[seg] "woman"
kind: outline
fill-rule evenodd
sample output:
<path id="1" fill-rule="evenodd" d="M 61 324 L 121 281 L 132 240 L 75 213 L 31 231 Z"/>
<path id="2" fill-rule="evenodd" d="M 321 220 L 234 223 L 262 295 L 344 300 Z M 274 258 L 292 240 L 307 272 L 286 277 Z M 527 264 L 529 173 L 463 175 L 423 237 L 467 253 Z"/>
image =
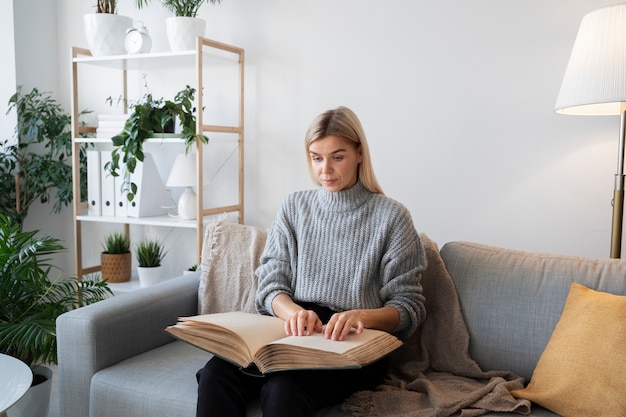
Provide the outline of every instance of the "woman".
<path id="1" fill-rule="evenodd" d="M 320 188 L 294 193 L 286 197 L 270 230 L 260 266 L 256 272 L 259 282 L 256 298 L 257 311 L 284 319 L 285 334 L 305 337 L 315 332 L 323 332 L 324 336 L 333 340 L 343 340 L 352 329 L 360 333 L 366 327 L 392 332 L 402 339 L 410 336 L 421 322 L 425 314 L 420 277 L 426 266 L 425 254 L 407 209 L 399 203 L 385 196 L 375 177 L 365 136 L 360 121 L 349 108 L 340 107 L 317 116 L 307 132 L 305 144 L 310 173 Z M 247 375 L 234 366 L 218 358 L 214 358 L 198 373 L 199 391 L 197 416 L 245 416 L 246 402 L 260 394 L 263 415 L 269 417 L 311 416 L 317 408 L 337 403 L 356 391 L 373 388 L 383 381 L 387 365 L 384 359 L 357 370 L 290 371 L 273 373 L 260 378 Z"/>

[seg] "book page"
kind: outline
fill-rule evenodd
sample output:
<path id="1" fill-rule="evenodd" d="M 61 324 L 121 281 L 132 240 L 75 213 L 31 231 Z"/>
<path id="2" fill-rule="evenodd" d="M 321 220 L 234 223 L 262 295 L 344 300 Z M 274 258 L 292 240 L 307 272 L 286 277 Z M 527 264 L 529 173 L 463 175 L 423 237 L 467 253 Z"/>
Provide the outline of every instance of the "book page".
<path id="1" fill-rule="evenodd" d="M 357 334 L 354 330 L 342 341 L 335 341 L 328 339 L 321 333 L 314 333 L 308 336 L 287 336 L 279 340 L 272 342 L 272 344 L 279 344 L 296 346 L 343 354 L 352 349 L 367 343 L 385 333 L 378 330 L 368 329 L 364 329 L 363 333 Z"/>
<path id="2" fill-rule="evenodd" d="M 252 357 L 263 346 L 281 338 L 285 337 L 284 326 L 284 321 L 276 317 L 258 314 L 245 313 L 237 311 L 237 312 L 218 313 L 181 318 L 180 320 L 188 324 L 195 323 L 202 327 L 203 324 L 209 324 L 227 329 L 240 336 L 247 346 Z"/>

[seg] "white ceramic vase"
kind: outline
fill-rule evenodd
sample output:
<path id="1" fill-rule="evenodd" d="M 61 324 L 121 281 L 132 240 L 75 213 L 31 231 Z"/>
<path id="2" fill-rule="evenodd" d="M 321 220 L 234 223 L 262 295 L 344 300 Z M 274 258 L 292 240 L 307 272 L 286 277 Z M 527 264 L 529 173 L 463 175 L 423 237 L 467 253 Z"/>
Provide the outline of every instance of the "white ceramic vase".
<path id="1" fill-rule="evenodd" d="M 139 267 L 138 265 L 137 270 L 139 279 L 141 287 L 151 286 L 160 282 L 163 280 L 162 274 L 163 268 L 162 266 L 154 267 Z"/>
<path id="2" fill-rule="evenodd" d="M 33 368 L 33 373 L 45 376 L 47 381 L 34 386 L 31 386 L 25 394 L 12 406 L 7 411 L 7 417 L 46 417 L 48 413 L 53 375 L 52 369 L 40 365 Z"/>
<path id="3" fill-rule="evenodd" d="M 115 14 L 101 13 L 84 14 L 84 25 L 88 46 L 93 56 L 102 56 L 126 54 L 124 43 L 127 29 L 132 26 L 133 21 L 132 18 Z"/>
<path id="4" fill-rule="evenodd" d="M 206 25 L 206 21 L 196 17 L 174 16 L 166 19 L 166 31 L 171 51 L 183 51 L 195 49 L 197 44 L 197 36 L 205 36 Z"/>

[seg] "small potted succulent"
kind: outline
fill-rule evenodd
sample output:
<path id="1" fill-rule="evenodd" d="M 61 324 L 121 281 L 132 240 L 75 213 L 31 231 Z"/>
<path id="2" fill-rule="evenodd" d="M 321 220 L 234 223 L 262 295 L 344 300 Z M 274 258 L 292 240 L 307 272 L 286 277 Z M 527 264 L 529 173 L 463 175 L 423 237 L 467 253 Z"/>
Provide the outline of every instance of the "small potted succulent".
<path id="1" fill-rule="evenodd" d="M 138 264 L 138 276 L 142 287 L 152 285 L 161 281 L 162 279 L 162 260 L 166 253 L 163 244 L 159 241 L 155 239 L 146 238 L 137 245 L 135 249 L 136 257 Z"/>
<path id="2" fill-rule="evenodd" d="M 129 238 L 120 232 L 115 232 L 106 236 L 103 244 L 104 250 L 101 254 L 101 271 L 102 277 L 110 283 L 126 282 L 130 280 L 131 276 L 131 272 L 132 258 L 130 248 L 131 243 Z"/>

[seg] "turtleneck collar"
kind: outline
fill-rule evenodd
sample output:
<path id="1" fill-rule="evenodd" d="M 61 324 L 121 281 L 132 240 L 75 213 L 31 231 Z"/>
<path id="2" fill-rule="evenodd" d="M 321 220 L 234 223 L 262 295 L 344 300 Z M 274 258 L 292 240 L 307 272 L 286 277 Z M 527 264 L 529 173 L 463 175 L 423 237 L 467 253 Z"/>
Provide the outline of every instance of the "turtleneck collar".
<path id="1" fill-rule="evenodd" d="M 372 194 L 372 193 L 365 188 L 359 180 L 355 185 L 348 189 L 335 192 L 330 192 L 321 186 L 317 192 L 318 201 L 330 211 L 337 212 L 348 212 L 356 209 L 368 200 Z"/>

